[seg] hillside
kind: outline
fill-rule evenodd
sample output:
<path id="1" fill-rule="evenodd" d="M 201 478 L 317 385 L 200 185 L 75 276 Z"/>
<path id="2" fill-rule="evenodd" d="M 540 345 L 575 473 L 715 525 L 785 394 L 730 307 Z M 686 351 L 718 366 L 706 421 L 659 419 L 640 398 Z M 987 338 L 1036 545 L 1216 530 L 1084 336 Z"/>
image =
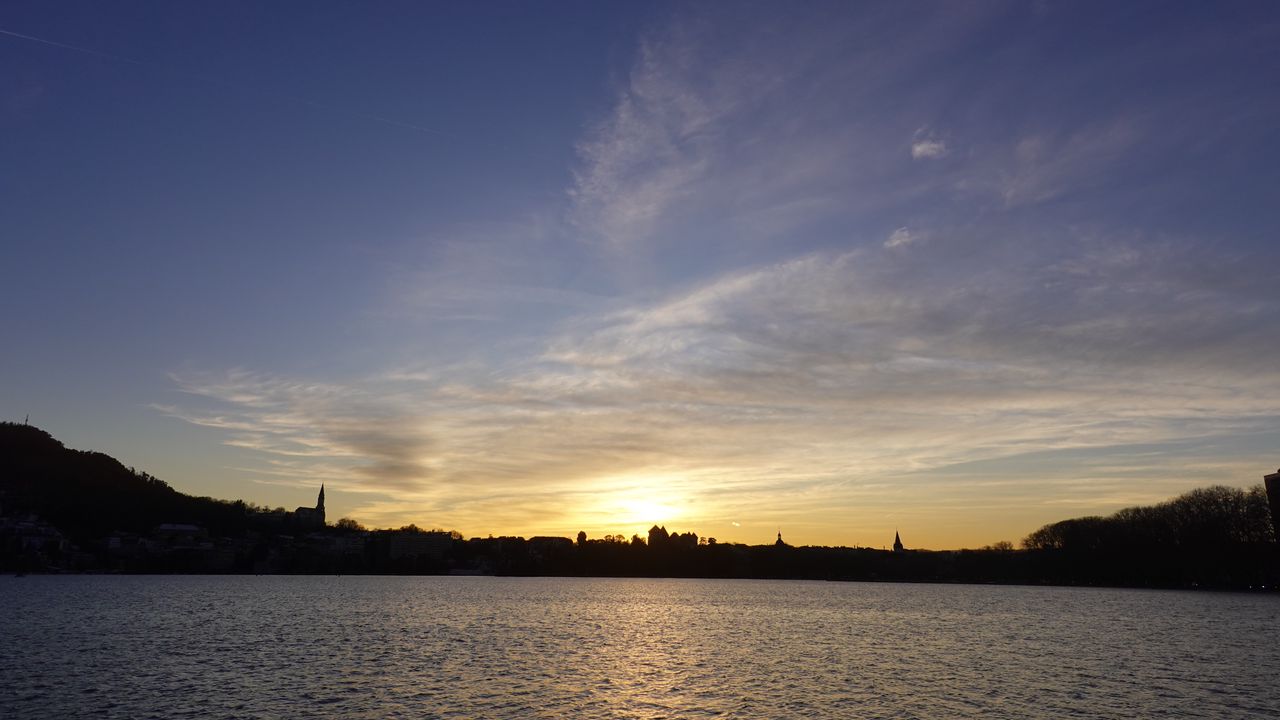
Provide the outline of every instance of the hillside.
<path id="1" fill-rule="evenodd" d="M 14 423 L 0 423 L 0 512 L 7 515 L 33 513 L 58 528 L 73 541 L 80 542 L 104 536 L 113 531 L 144 532 L 162 523 L 192 523 L 226 534 L 241 532 L 256 521 L 245 504 L 183 494 L 153 476 L 127 467 L 114 458 L 102 453 L 69 449 L 45 431 L 33 426 Z"/>

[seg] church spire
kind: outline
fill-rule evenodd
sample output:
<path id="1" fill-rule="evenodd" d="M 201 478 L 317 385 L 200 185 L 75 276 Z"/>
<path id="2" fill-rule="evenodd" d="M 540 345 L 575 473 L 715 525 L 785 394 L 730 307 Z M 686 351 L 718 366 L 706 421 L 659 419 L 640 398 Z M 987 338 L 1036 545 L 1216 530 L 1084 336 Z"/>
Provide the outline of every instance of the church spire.
<path id="1" fill-rule="evenodd" d="M 323 482 L 319 493 L 316 508 L 317 511 L 323 515 L 325 508 L 325 494 L 324 485 Z"/>

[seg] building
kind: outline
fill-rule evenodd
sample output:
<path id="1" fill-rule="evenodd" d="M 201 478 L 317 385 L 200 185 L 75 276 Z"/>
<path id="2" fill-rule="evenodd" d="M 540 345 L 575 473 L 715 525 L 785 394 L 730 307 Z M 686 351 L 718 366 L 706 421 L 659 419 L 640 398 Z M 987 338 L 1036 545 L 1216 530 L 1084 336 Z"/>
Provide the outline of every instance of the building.
<path id="1" fill-rule="evenodd" d="M 528 542 L 529 555 L 538 560 L 560 558 L 564 557 L 573 550 L 573 543 L 569 538 L 548 536 L 536 536 L 530 538 Z"/>
<path id="2" fill-rule="evenodd" d="M 314 508 L 304 507 L 298 507 L 293 513 L 295 522 L 301 525 L 307 526 L 324 527 L 326 523 L 325 512 L 325 494 L 324 485 L 322 484 L 318 497 L 316 506 Z"/>
<path id="3" fill-rule="evenodd" d="M 449 532 L 439 531 L 397 530 L 378 534 L 385 543 L 385 556 L 392 560 L 426 558 L 432 560 L 443 560 L 453 547 L 453 537 Z"/>
<path id="4" fill-rule="evenodd" d="M 893 552 L 898 553 L 904 552 L 905 549 L 900 539 L 899 533 L 895 530 L 895 540 L 893 546 Z"/>
<path id="5" fill-rule="evenodd" d="M 202 547 L 209 543 L 209 536 L 207 530 L 202 527 L 193 524 L 177 523 L 165 523 L 156 527 L 152 533 L 152 539 L 159 548 L 168 549 L 186 549 Z"/>

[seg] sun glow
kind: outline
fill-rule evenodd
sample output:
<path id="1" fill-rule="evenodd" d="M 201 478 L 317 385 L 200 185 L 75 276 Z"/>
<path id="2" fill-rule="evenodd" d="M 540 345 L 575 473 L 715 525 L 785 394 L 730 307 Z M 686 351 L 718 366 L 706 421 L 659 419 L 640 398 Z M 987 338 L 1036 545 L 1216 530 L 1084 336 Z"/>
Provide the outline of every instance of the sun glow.
<path id="1" fill-rule="evenodd" d="M 632 533 L 644 534 L 653 525 L 668 525 L 674 521 L 688 518 L 689 500 L 679 488 L 686 481 L 684 477 L 647 475 L 643 476 L 613 477 L 602 480 L 599 484 L 600 489 L 587 513 L 603 526 Z"/>
<path id="2" fill-rule="evenodd" d="M 667 522 L 677 515 L 679 511 L 673 505 L 649 499 L 624 500 L 620 505 L 618 516 L 625 523 L 630 525 L 635 524 L 650 525 L 655 523 L 660 524 Z"/>

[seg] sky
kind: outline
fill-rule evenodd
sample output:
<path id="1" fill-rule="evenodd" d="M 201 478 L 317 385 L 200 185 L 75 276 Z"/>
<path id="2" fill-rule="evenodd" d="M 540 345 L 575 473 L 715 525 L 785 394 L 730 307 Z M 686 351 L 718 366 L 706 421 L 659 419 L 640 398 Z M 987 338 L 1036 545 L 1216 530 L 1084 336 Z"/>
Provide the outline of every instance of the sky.
<path id="1" fill-rule="evenodd" d="M 324 482 L 329 519 L 453 529 L 467 536 L 641 534 L 654 523 L 732 542 L 865 546 L 956 548 L 1019 540 L 1045 523 L 1155 502 L 1210 483 L 1249 487 L 1280 466 L 1280 139 L 1280 8 L 1271 3 L 933 2 L 598 3 L 77 3 L 12 0 L 0 7 L 0 416 L 41 426 L 70 447 L 103 451 L 188 493 L 287 507 L 310 505 Z"/>

